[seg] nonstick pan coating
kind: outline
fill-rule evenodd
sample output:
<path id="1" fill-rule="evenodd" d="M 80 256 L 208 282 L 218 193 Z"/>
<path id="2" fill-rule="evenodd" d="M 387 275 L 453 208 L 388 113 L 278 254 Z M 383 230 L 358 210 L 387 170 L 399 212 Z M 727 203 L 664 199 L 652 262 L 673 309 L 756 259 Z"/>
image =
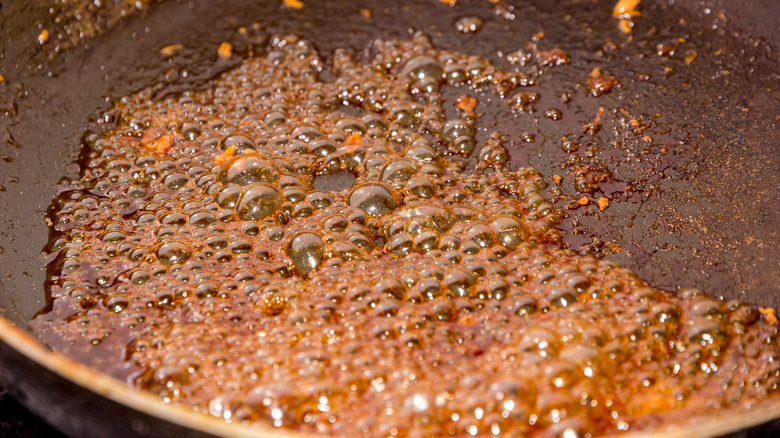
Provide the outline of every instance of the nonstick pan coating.
<path id="1" fill-rule="evenodd" d="M 717 297 L 736 298 L 762 306 L 778 307 L 780 276 L 780 209 L 775 207 L 780 180 L 777 128 L 780 106 L 778 58 L 780 4 L 771 1 L 674 3 L 655 1 L 642 2 L 643 17 L 637 19 L 632 41 L 613 54 L 598 56 L 608 38 L 622 38 L 611 15 L 613 1 L 509 2 L 502 16 L 489 1 L 460 1 L 455 9 L 436 1 L 408 2 L 306 2 L 302 10 L 283 9 L 276 2 L 204 1 L 158 3 L 82 46 L 54 54 L 57 27 L 45 6 L 23 2 L 3 2 L 0 72 L 6 80 L 0 86 L 0 134 L 0 315 L 22 328 L 46 305 L 44 248 L 49 234 L 44 218 L 62 176 L 78 176 L 77 162 L 84 125 L 110 107 L 111 100 L 161 82 L 160 95 L 198 86 L 239 62 L 216 63 L 214 53 L 220 42 L 231 41 L 240 57 L 263 47 L 263 41 L 241 39 L 235 29 L 257 23 L 262 35 L 290 32 L 312 41 L 325 56 L 340 46 L 362 50 L 375 37 L 408 37 L 410 29 L 429 33 L 436 47 L 479 53 L 505 64 L 499 55 L 524 47 L 536 32 L 543 31 L 545 48 L 560 47 L 572 56 L 571 66 L 555 71 L 536 88 L 543 96 L 538 108 L 557 107 L 563 111 L 563 119 L 555 123 L 514 120 L 500 106 L 487 106 L 485 119 L 495 116 L 510 135 L 535 130 L 556 138 L 581 130 L 582 122 L 592 117 L 597 107 L 622 108 L 654 120 L 653 143 L 668 146 L 668 155 L 647 148 L 640 136 L 620 137 L 622 150 L 609 149 L 612 134 L 626 131 L 617 120 L 608 121 L 595 139 L 604 164 L 616 183 L 605 190 L 634 185 L 637 195 L 613 203 L 600 217 L 573 214 L 564 228 L 577 218 L 587 230 L 585 236 L 569 237 L 569 243 L 578 250 L 598 239 L 613 245 L 590 245 L 613 259 L 633 269 L 653 285 L 672 291 L 680 287 L 697 287 Z M 593 67 L 607 68 L 627 85 L 601 98 L 563 104 L 559 98 L 573 82 L 582 82 Z M 566 157 L 558 146 L 538 135 L 535 143 L 517 143 L 511 157 L 516 165 L 532 164 L 549 180 Z M 4 385 L 46 374 L 42 368 L 18 374 L 24 357 L 4 345 L 2 355 Z M 480 16 L 486 24 L 477 35 L 462 35 L 453 23 L 462 16 Z M 158 54 L 160 47 L 179 43 L 188 49 L 168 60 Z M 669 60 L 655 54 L 664 45 L 674 44 L 676 38 L 686 38 Z M 50 29 L 55 38 L 41 48 L 36 38 L 42 28 Z M 686 66 L 683 50 L 695 49 L 697 58 Z M 37 411 L 48 410 L 46 400 L 32 403 Z M 374 12 L 370 21 L 359 12 L 364 7 Z"/>

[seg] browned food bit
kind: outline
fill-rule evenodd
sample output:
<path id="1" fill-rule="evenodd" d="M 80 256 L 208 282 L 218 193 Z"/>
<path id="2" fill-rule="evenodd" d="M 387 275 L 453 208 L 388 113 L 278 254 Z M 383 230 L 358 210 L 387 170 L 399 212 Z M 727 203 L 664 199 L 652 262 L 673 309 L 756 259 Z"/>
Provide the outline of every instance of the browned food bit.
<path id="1" fill-rule="evenodd" d="M 563 179 L 562 175 L 554 174 L 552 178 L 555 183 L 559 185 L 560 185 Z"/>
<path id="2" fill-rule="evenodd" d="M 175 136 L 173 133 L 167 133 L 161 134 L 158 130 L 153 129 L 146 131 L 141 139 L 141 144 L 146 148 L 154 150 L 161 154 L 167 153 L 170 149 Z"/>
<path id="3" fill-rule="evenodd" d="M 302 1 L 303 0 L 283 0 L 283 5 L 288 8 L 297 9 L 301 9 L 304 5 Z"/>
<path id="4" fill-rule="evenodd" d="M 224 152 L 218 155 L 214 159 L 216 164 L 222 164 L 231 158 L 235 156 L 236 152 L 236 145 L 229 145 Z"/>
<path id="5" fill-rule="evenodd" d="M 174 134 L 166 134 L 153 142 L 154 148 L 156 152 L 161 154 L 165 154 L 169 151 L 172 146 L 172 143 L 174 138 Z"/>
<path id="6" fill-rule="evenodd" d="M 604 108 L 600 106 L 596 115 L 592 123 L 589 123 L 584 126 L 583 132 L 593 136 L 600 128 L 602 121 L 602 116 L 604 113 Z"/>
<path id="7" fill-rule="evenodd" d="M 232 422 L 269 425 L 329 436 L 510 436 L 607 435 L 685 421 L 706 409 L 720 414 L 749 408 L 778 395 L 776 364 L 764 359 L 780 354 L 776 324 L 753 306 L 723 302 L 691 288 L 672 293 L 650 287 L 635 273 L 610 261 L 580 254 L 562 244 L 562 213 L 553 203 L 540 172 L 530 167 L 512 168 L 501 134 L 477 141 L 477 116 L 447 115 L 454 105 L 474 110 L 471 99 L 447 97 L 478 91 L 509 107 L 521 107 L 538 98 L 498 86 L 511 75 L 480 56 L 434 49 L 427 37 L 418 33 L 412 39 L 376 41 L 371 60 L 336 49 L 329 66 L 335 77 L 324 83 L 316 72 L 324 62 L 309 43 L 292 38 L 275 38 L 263 57 L 254 57 L 200 89 L 153 101 L 153 89 L 118 101 L 110 114 L 117 120 L 88 135 L 81 177 L 52 204 L 49 287 L 53 307 L 32 322 L 39 336 L 60 351 L 155 395 L 164 403 L 184 406 Z M 598 183 L 610 175 L 596 164 L 579 162 L 565 169 L 584 206 L 594 201 Z M 595 238 L 590 246 L 604 253 L 621 249 Z M 609 201 L 603 196 L 594 202 L 603 211 Z M 563 147 L 576 152 L 578 142 L 568 140 Z"/>
<path id="8" fill-rule="evenodd" d="M 636 9 L 640 4 L 642 0 L 618 0 L 613 9 L 612 15 L 616 18 L 631 18 L 641 16 L 641 12 Z"/>
<path id="9" fill-rule="evenodd" d="M 177 51 L 181 50 L 184 46 L 181 44 L 172 44 L 164 47 L 160 49 L 160 53 L 166 56 L 171 56 Z"/>
<path id="10" fill-rule="evenodd" d="M 656 54 L 659 56 L 663 57 L 667 57 L 667 58 L 675 54 L 676 50 L 674 46 L 667 44 L 658 44 L 656 48 Z"/>
<path id="11" fill-rule="evenodd" d="M 604 113 L 604 107 L 602 107 L 600 106 L 598 110 L 597 114 L 593 122 L 594 127 L 598 127 L 599 126 L 601 122 L 601 118 Z"/>
<path id="12" fill-rule="evenodd" d="M 359 144 L 361 141 L 362 136 L 360 132 L 351 132 L 347 137 L 344 142 L 347 145 L 352 145 Z"/>
<path id="13" fill-rule="evenodd" d="M 686 55 L 684 59 L 685 63 L 688 65 L 692 64 L 696 59 L 698 55 L 697 51 L 693 49 L 690 49 L 686 51 Z"/>
<path id="14" fill-rule="evenodd" d="M 763 315 L 767 322 L 771 324 L 776 325 L 778 324 L 778 320 L 776 312 L 777 311 L 773 308 L 759 308 L 760 313 Z"/>
<path id="15" fill-rule="evenodd" d="M 219 57 L 224 59 L 228 58 L 233 55 L 232 54 L 232 46 L 230 43 L 226 42 L 222 42 L 218 47 L 217 49 L 217 53 Z"/>
<path id="16" fill-rule="evenodd" d="M 620 82 L 618 78 L 608 74 L 604 75 L 599 67 L 595 67 L 589 74 L 587 78 L 587 84 L 589 87 L 591 95 L 595 97 L 601 96 L 602 94 L 607 93 L 613 88 L 620 85 Z"/>
<path id="17" fill-rule="evenodd" d="M 477 105 L 477 98 L 464 94 L 456 99 L 455 103 L 458 109 L 464 112 L 467 116 L 471 117 L 475 116 L 474 110 Z"/>
<path id="18" fill-rule="evenodd" d="M 613 9 L 612 16 L 619 19 L 619 27 L 622 32 L 627 33 L 632 33 L 633 23 L 632 18 L 641 16 L 641 12 L 637 10 L 637 8 L 641 2 L 641 0 L 618 0 Z"/>
<path id="19" fill-rule="evenodd" d="M 372 13 L 370 9 L 361 9 L 360 12 L 366 19 L 370 19 L 372 17 Z"/>
<path id="20" fill-rule="evenodd" d="M 50 37 L 50 33 L 47 29 L 43 29 L 39 34 L 37 38 L 39 45 L 43 45 L 48 41 Z"/>
<path id="21" fill-rule="evenodd" d="M 619 30 L 620 29 L 623 33 L 627 33 L 627 34 L 632 32 L 633 25 L 633 21 L 628 19 L 620 19 L 618 23 Z"/>
<path id="22" fill-rule="evenodd" d="M 544 51 L 540 51 L 538 54 L 541 64 L 545 66 L 556 66 L 570 63 L 570 57 L 561 49 L 556 47 L 552 49 Z"/>

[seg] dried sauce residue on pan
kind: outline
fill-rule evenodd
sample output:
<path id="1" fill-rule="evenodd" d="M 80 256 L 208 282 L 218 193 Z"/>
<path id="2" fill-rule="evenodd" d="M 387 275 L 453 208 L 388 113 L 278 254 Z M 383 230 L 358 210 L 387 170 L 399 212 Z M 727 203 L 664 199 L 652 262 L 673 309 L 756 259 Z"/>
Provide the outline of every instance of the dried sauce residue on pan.
<path id="1" fill-rule="evenodd" d="M 444 109 L 459 104 L 445 99 L 442 86 L 482 89 L 506 101 L 508 109 L 524 98 L 531 75 L 501 70 L 483 58 L 434 49 L 423 34 L 406 41 L 377 41 L 370 62 L 337 50 L 328 77 L 316 73 L 323 62 L 307 42 L 278 38 L 266 56 L 249 60 L 205 89 L 156 102 L 143 93 L 126 99 L 114 110 L 115 128 L 88 136 L 90 148 L 81 177 L 55 202 L 52 252 L 58 254 L 49 279 L 54 306 L 32 323 L 50 346 L 158 395 L 165 402 L 187 406 L 232 422 L 259 422 L 306 431 L 352 436 L 517 435 L 601 434 L 650 428 L 722 409 L 745 409 L 776 394 L 779 371 L 777 329 L 756 307 L 717 300 L 693 288 L 671 294 L 650 287 L 627 268 L 564 248 L 557 227 L 562 215 L 541 193 L 547 184 L 534 168 L 512 168 L 500 134 L 477 143 L 472 102 L 456 117 L 447 117 Z M 337 187 L 324 187 L 319 181 L 346 173 Z"/>

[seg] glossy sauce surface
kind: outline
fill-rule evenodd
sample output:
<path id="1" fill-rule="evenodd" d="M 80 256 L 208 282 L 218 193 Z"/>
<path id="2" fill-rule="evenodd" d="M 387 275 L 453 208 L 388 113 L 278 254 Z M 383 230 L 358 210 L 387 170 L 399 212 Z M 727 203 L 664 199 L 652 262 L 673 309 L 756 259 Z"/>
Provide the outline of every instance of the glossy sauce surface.
<path id="1" fill-rule="evenodd" d="M 481 89 L 506 101 L 508 111 L 522 111 L 532 97 L 525 89 L 539 71 L 503 71 L 480 57 L 434 49 L 423 34 L 408 40 L 376 41 L 364 57 L 338 50 L 327 66 L 310 45 L 291 36 L 275 38 L 266 56 L 251 59 L 202 90 L 155 102 L 146 92 L 124 99 L 106 118 L 111 128 L 91 135 L 82 176 L 54 202 L 51 283 L 52 308 L 33 322 L 41 337 L 54 348 L 157 395 L 167 403 L 187 405 L 230 422 L 262 422 L 281 427 L 346 436 L 519 435 L 601 434 L 655 427 L 719 409 L 745 409 L 776 394 L 779 373 L 777 327 L 752 306 L 717 300 L 693 288 L 672 294 L 652 288 L 627 269 L 565 248 L 556 225 L 562 214 L 544 197 L 547 184 L 533 168 L 512 169 L 500 134 L 477 142 L 473 106 L 446 99 L 442 89 Z"/>

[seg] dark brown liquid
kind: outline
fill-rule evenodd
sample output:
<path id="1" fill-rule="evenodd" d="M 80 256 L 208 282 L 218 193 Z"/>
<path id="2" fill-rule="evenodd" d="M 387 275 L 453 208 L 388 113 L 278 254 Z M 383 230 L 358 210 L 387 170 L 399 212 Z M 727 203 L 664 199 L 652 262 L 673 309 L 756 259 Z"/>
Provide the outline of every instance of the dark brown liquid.
<path id="1" fill-rule="evenodd" d="M 54 308 L 34 321 L 42 338 L 54 348 L 178 404 L 233 421 L 261 422 L 307 431 L 356 436 L 472 434 L 556 435 L 566 431 L 596 434 L 647 428 L 722 409 L 742 409 L 776 394 L 779 373 L 777 331 L 754 307 L 716 300 L 692 288 L 673 295 L 650 287 L 628 269 L 564 248 L 557 225 L 562 214 L 546 199 L 546 183 L 533 168 L 512 169 L 500 134 L 477 143 L 475 127 L 479 115 L 447 96 L 478 88 L 507 103 L 506 111 L 523 111 L 534 72 L 502 71 L 483 58 L 434 49 L 423 35 L 404 41 L 378 41 L 369 62 L 337 50 L 327 75 L 318 73 L 322 62 L 310 46 L 292 37 L 277 39 L 266 57 L 251 59 L 204 90 L 156 102 L 143 93 L 128 98 L 115 109 L 116 127 L 92 137 L 83 177 L 56 201 L 53 249 L 58 259 L 49 279 Z"/>

